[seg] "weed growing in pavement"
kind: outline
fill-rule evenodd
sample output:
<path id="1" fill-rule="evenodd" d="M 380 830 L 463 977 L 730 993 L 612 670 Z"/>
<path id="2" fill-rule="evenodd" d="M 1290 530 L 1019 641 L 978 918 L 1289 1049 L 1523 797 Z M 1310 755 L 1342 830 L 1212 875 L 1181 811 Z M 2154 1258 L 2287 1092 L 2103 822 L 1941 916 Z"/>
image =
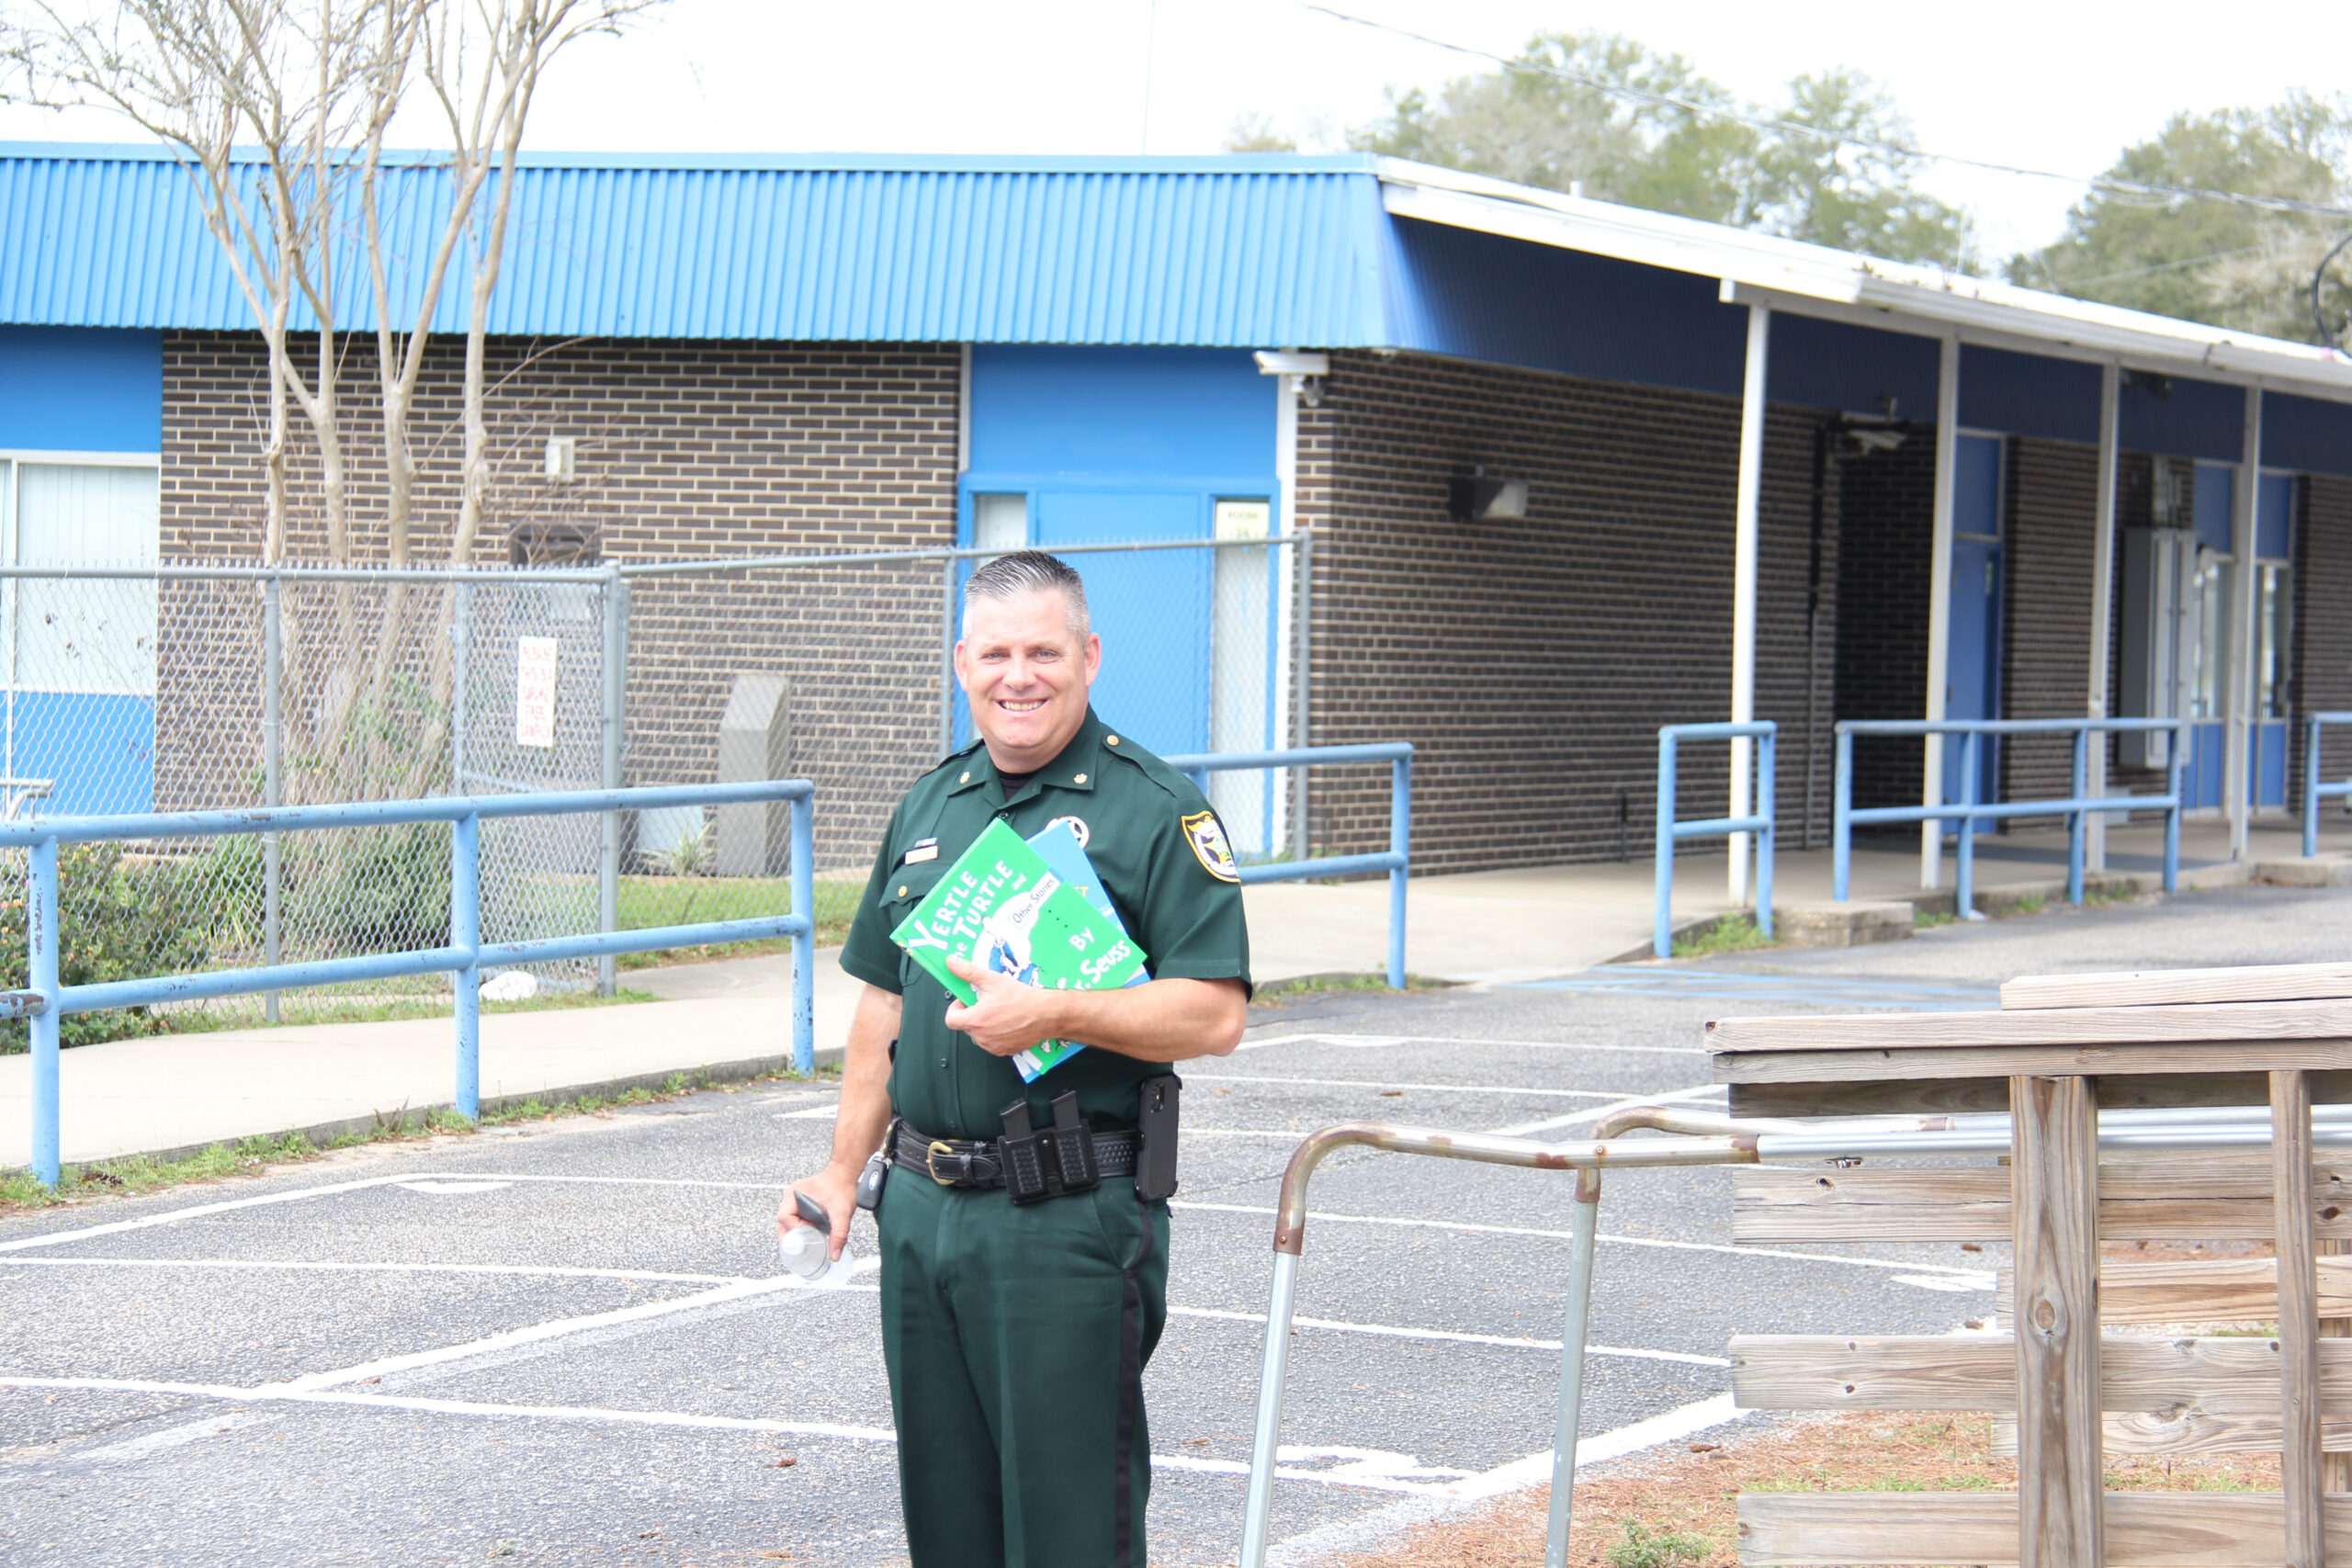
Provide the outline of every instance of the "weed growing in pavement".
<path id="1" fill-rule="evenodd" d="M 1753 917 L 1743 912 L 1724 915 L 1711 924 L 1681 934 L 1674 940 L 1672 951 L 1675 957 L 1702 956 L 1751 950 L 1777 945 L 1759 931 Z"/>
<path id="2" fill-rule="evenodd" d="M 1385 992 L 1389 990 L 1385 975 L 1374 973 L 1308 975 L 1257 986 L 1253 994 L 1253 1005 L 1290 1000 L 1329 993 L 1364 992 Z M 1449 988 L 1452 982 L 1407 974 L 1407 991 L 1431 991 Z"/>
<path id="3" fill-rule="evenodd" d="M 1936 928 L 1958 923 L 1958 916 L 1950 912 L 1934 912 L 1917 909 L 1914 916 L 1914 930 Z"/>
<path id="4" fill-rule="evenodd" d="M 488 1111 L 477 1122 L 445 1107 L 413 1117 L 404 1109 L 363 1132 L 345 1132 L 320 1145 L 298 1131 L 275 1138 L 259 1136 L 212 1145 L 179 1159 L 158 1161 L 142 1155 L 62 1168 L 56 1190 L 42 1186 L 23 1169 L 0 1171 L 0 1215 L 78 1204 L 106 1198 L 134 1196 L 181 1185 L 261 1174 L 269 1167 L 308 1162 L 335 1151 L 368 1144 L 475 1134 L 483 1128 L 587 1115 L 609 1117 L 616 1108 L 659 1102 L 707 1089 L 730 1094 L 782 1082 L 837 1079 L 838 1068 L 821 1067 L 812 1079 L 789 1072 L 721 1083 L 700 1075 L 671 1074 L 659 1090 L 637 1087 L 612 1096 L 587 1095 L 549 1104 L 535 1099 Z"/>
<path id="5" fill-rule="evenodd" d="M 1676 1568 L 1677 1564 L 1702 1562 L 1711 1553 L 1708 1541 L 1699 1537 L 1676 1533 L 1670 1530 L 1654 1530 L 1634 1518 L 1623 1519 L 1622 1538 L 1609 1548 L 1605 1557 L 1611 1568 Z"/>
<path id="6" fill-rule="evenodd" d="M 2028 895 L 2019 898 L 2004 913 L 2014 916 L 2025 916 L 2039 913 L 2043 907 L 2044 900 L 2041 895 Z"/>

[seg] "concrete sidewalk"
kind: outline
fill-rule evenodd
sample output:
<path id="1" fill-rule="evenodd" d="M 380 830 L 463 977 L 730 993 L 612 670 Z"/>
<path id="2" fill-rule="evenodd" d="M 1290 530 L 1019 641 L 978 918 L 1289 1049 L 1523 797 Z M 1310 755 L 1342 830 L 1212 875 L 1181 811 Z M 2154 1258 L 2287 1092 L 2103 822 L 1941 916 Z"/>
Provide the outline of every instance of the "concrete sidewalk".
<path id="1" fill-rule="evenodd" d="M 450 1103 L 454 1071 L 453 1029 L 447 1018 L 394 1022 L 334 1023 L 140 1039 L 71 1049 L 62 1055 L 62 1148 L 68 1162 L 187 1149 L 254 1134 L 301 1130 L 318 1136 Z M 481 1089 L 485 1104 L 659 1084 L 673 1073 L 739 1077 L 789 1062 L 790 957 L 783 955 L 631 971 L 625 982 L 662 1000 L 602 1009 L 491 1015 L 481 1021 Z M 1650 943 L 1653 865 L 1644 860 L 1415 878 L 1408 894 L 1408 964 L 1413 974 L 1475 985 L 1542 978 L 1645 955 Z M 1337 885 L 1274 884 L 1247 890 L 1256 977 L 1262 983 L 1308 976 L 1381 973 L 1386 956 L 1387 883 L 1380 880 Z M 2030 892 L 2063 897 L 2064 837 L 2048 832 L 1979 841 L 1980 904 Z M 2298 830 L 2281 822 L 2257 828 L 2250 861 L 2229 862 L 2223 828 L 2196 823 L 2183 834 L 2184 886 L 2243 883 L 2260 866 L 2290 869 L 2301 852 Z M 1854 858 L 1856 900 L 1918 898 L 1917 839 L 1875 840 Z M 29 1057 L 0 1057 L 0 1165 L 23 1166 L 29 1158 Z M 1679 856 L 1672 902 L 1678 924 L 1729 909 L 1723 855 Z M 819 1051 L 839 1050 L 860 988 L 823 949 L 814 976 Z M 1775 901 L 1783 908 L 1828 900 L 1829 854 L 1818 850 L 1780 856 Z M 2109 833 L 2110 871 L 2155 888 L 2162 845 L 2157 829 L 2136 827 Z M 2335 816 L 2323 842 L 2323 858 L 2352 854 L 2352 828 Z"/>

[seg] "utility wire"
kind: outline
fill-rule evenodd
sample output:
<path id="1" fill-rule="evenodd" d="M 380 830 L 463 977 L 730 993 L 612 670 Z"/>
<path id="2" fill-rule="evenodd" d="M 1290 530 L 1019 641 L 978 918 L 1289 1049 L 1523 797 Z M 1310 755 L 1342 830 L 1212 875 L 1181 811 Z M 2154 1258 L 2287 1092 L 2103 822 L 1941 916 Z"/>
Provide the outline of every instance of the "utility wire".
<path id="1" fill-rule="evenodd" d="M 2215 201 L 2258 210 L 2352 219 L 2352 208 L 2286 197 L 2131 182 L 2106 175 L 2083 176 L 1910 147 L 1713 105 L 1670 94 L 1634 87 L 1430 36 L 1414 30 L 1342 11 L 1313 0 L 1295 0 L 1302 8 L 1346 23 L 1413 40 L 1433 48 L 1492 62 L 1507 70 L 1544 76 L 1634 102 L 1688 111 L 1769 131 L 1804 135 L 1840 147 L 1852 147 L 1897 158 L 1945 164 L 2005 175 L 2056 181 L 2108 193 L 2169 202 L 2186 199 Z"/>

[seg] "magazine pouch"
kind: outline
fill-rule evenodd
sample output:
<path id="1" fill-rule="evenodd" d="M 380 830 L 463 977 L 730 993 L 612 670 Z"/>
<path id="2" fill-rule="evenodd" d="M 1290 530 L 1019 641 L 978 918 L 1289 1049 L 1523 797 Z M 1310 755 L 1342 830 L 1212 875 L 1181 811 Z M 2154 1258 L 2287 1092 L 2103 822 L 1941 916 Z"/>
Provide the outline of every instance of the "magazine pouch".
<path id="1" fill-rule="evenodd" d="M 1063 1093 L 1051 1103 L 1055 1122 L 1050 1134 L 1060 1192 L 1073 1193 L 1090 1190 L 1101 1184 L 1091 1129 L 1084 1124 L 1078 1111 L 1078 1096 L 1075 1090 Z"/>
<path id="2" fill-rule="evenodd" d="M 1000 1143 L 1000 1161 L 1008 1195 L 1016 1205 L 1094 1189 L 1099 1183 L 1091 1132 L 1078 1116 L 1076 1093 L 1072 1090 L 1053 1101 L 1054 1125 L 1047 1129 L 1035 1132 L 1026 1099 L 1014 1100 L 1000 1111 L 1005 1134 Z"/>

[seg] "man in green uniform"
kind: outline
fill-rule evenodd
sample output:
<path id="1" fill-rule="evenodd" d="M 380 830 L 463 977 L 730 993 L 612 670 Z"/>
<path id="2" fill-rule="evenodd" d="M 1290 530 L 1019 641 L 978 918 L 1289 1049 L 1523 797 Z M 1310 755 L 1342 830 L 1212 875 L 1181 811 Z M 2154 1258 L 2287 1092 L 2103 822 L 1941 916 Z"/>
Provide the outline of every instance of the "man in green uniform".
<path id="1" fill-rule="evenodd" d="M 876 1210 L 883 1322 L 907 1532 L 915 1568 L 1142 1568 L 1150 1457 L 1139 1379 L 1165 1322 L 1168 1206 L 1137 1190 L 1138 1098 L 1166 1094 L 1167 1063 L 1230 1053 L 1240 1041 L 1250 991 L 1246 928 L 1232 857 L 1218 820 L 1189 781 L 1093 714 L 1087 696 L 1102 658 L 1078 575 L 1056 558 L 1027 550 L 982 565 L 969 579 L 955 665 L 980 739 L 917 782 L 895 811 L 842 955 L 842 967 L 865 984 L 852 1025 L 831 1163 L 797 1188 L 826 1208 L 836 1257 L 848 1235 L 860 1168 L 888 1137 L 893 1162 Z M 1103 887 L 1148 957 L 1148 983 L 1112 991 L 1046 991 L 951 959 L 978 998 L 963 1007 L 888 935 L 993 819 L 1027 837 L 1071 818 Z M 1014 1204 L 1000 1162 L 1010 1108 L 1020 1102 L 1036 1127 L 1052 1123 L 1051 1102 L 1073 1092 L 1102 1175 L 1097 1187 Z M 1024 1086 L 1010 1057 L 1047 1039 L 1082 1040 L 1090 1046 Z M 796 1223 L 788 1192 L 777 1225 Z"/>

